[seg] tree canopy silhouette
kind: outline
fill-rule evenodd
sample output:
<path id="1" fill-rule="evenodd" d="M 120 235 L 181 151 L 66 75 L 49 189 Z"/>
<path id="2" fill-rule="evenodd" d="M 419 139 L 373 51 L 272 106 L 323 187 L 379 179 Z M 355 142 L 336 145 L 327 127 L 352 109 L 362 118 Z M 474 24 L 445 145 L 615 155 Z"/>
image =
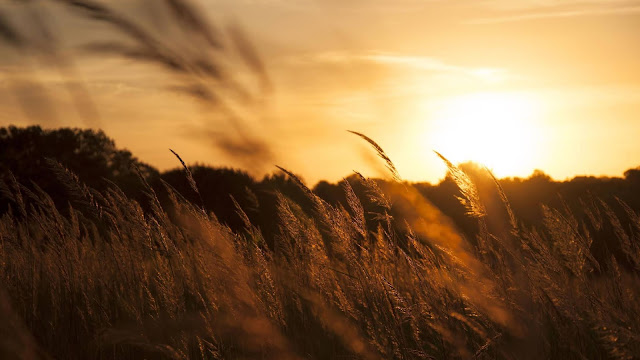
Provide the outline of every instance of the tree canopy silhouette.
<path id="1" fill-rule="evenodd" d="M 218 220 L 235 231 L 242 231 L 246 226 L 240 211 L 261 230 L 269 245 L 278 233 L 277 205 L 279 196 L 285 196 L 300 205 L 301 211 L 313 211 L 314 206 L 299 184 L 284 172 L 269 175 L 258 181 L 243 171 L 198 165 L 189 167 L 201 195 L 196 194 L 181 168 L 161 173 L 151 166 L 140 161 L 128 151 L 117 148 L 114 141 L 101 131 L 65 128 L 49 130 L 37 126 L 23 127 L 10 126 L 0 129 L 0 179 L 9 182 L 11 173 L 19 183 L 29 186 L 35 184 L 46 192 L 63 211 L 72 198 L 59 165 L 67 169 L 86 185 L 97 190 L 105 190 L 114 184 L 147 209 L 148 201 L 140 176 L 152 186 L 161 202 L 168 204 L 169 200 L 163 181 L 191 202 L 214 214 Z M 542 227 L 544 219 L 544 205 L 556 209 L 566 209 L 581 222 L 587 224 L 593 213 L 604 214 L 609 211 L 623 219 L 628 219 L 625 213 L 640 210 L 640 168 L 628 169 L 621 178 L 583 176 L 564 181 L 556 181 L 538 169 L 528 178 L 494 179 L 486 169 L 473 163 L 460 164 L 460 169 L 468 175 L 475 185 L 492 218 L 507 216 L 497 185 L 504 192 L 518 221 L 527 226 Z M 456 199 L 462 195 L 452 176 L 448 174 L 439 184 L 421 183 L 411 184 L 427 199 L 453 220 L 457 227 L 473 241 L 471 234 L 478 233 L 477 222 L 466 214 L 466 208 Z M 314 193 L 329 204 L 349 209 L 344 187 L 346 182 L 361 201 L 366 215 L 367 228 L 375 230 L 382 221 L 375 216 L 381 212 L 379 204 L 371 202 L 359 175 L 352 175 L 337 183 L 321 181 L 313 189 Z M 601 254 L 612 234 L 613 228 L 596 226 L 589 229 L 595 240 L 591 250 Z M 0 214 L 9 208 L 6 200 L 0 198 Z M 628 229 L 634 225 L 627 221 L 621 225 Z M 381 186 L 385 180 L 373 180 Z M 393 214 L 394 203 L 390 209 Z"/>
<path id="2" fill-rule="evenodd" d="M 114 141 L 103 132 L 89 129 L 65 128 L 50 130 L 35 126 L 23 127 L 10 126 L 0 128 L 0 179 L 6 179 L 11 174 L 21 183 L 28 185 L 34 183 L 50 195 L 56 204 L 64 207 L 68 198 L 64 182 L 60 180 L 56 173 L 60 171 L 56 162 L 74 174 L 85 184 L 98 190 L 104 190 L 109 186 L 109 182 L 114 183 L 129 195 L 137 199 L 142 198 L 137 171 L 144 177 L 158 176 L 158 170 L 140 161 L 128 151 L 117 148 Z"/>

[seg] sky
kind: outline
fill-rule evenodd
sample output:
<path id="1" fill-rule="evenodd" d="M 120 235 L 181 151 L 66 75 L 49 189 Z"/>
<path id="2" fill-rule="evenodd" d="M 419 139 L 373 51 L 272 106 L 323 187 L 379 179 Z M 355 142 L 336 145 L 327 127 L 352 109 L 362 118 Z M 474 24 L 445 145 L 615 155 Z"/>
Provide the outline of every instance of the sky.
<path id="1" fill-rule="evenodd" d="M 371 176 L 385 176 L 384 166 L 367 143 L 346 130 L 361 132 L 376 141 L 389 155 L 404 180 L 436 182 L 444 177 L 445 167 L 434 150 L 455 162 L 472 161 L 483 163 L 499 176 L 528 176 L 537 168 L 559 180 L 579 175 L 616 176 L 640 164 L 640 5 L 637 1 L 599 0 L 584 1 L 520 0 L 223 0 L 194 2 L 200 12 L 221 35 L 252 43 L 247 61 L 247 48 L 236 46 L 235 57 L 230 49 L 205 53 L 222 62 L 233 83 L 209 84 L 224 93 L 235 120 L 217 106 L 209 106 L 178 90 L 184 80 L 161 68 L 108 54 L 87 52 L 87 45 L 120 38 L 106 26 L 79 17 L 62 6 L 48 6 L 49 0 L 36 1 L 56 38 L 56 49 L 73 66 L 52 67 L 51 60 L 23 50 L 0 45 L 0 125 L 25 125 L 99 127 L 143 161 L 165 170 L 179 165 L 167 148 L 175 149 L 188 163 L 241 167 L 257 176 L 276 171 L 276 164 L 299 174 L 311 185 L 321 179 L 334 181 L 358 171 Z M 165 13 L 148 11 L 161 3 L 153 0 L 113 1 L 103 2 L 125 16 L 141 23 L 184 57 L 203 53 L 203 40 L 181 33 L 170 27 Z M 28 36 L 35 36 L 28 25 L 31 11 L 13 3 L 0 6 L 0 16 Z M 74 106 L 73 90 L 69 91 L 69 79 L 85 93 L 100 121 L 88 121 L 87 110 Z M 233 92 L 236 86 L 248 89 L 250 101 Z M 36 79 L 48 96 L 40 96 L 37 87 L 23 79 Z"/>

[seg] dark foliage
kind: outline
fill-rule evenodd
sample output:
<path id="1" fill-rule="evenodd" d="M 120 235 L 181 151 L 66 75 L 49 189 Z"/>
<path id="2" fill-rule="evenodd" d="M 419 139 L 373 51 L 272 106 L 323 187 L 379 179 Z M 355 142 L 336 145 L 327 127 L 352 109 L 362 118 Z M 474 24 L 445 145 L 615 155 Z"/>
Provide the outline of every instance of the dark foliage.
<path id="1" fill-rule="evenodd" d="M 19 183 L 28 184 L 34 183 L 51 196 L 55 203 L 63 210 L 67 205 L 67 201 L 73 198 L 69 193 L 68 183 L 59 179 L 64 170 L 60 165 L 79 177 L 84 183 L 97 190 L 105 190 L 112 182 L 124 190 L 127 195 L 135 199 L 142 200 L 143 196 L 139 184 L 138 173 L 145 177 L 158 176 L 158 171 L 152 167 L 139 161 L 129 151 L 117 149 L 114 141 L 101 131 L 65 128 L 53 130 L 46 130 L 37 125 L 23 128 L 12 126 L 0 129 L 0 177 L 6 181 L 9 174 L 13 175 Z M 6 202 L 1 202 L 0 209 L 6 210 Z"/>
<path id="2" fill-rule="evenodd" d="M 183 170 L 179 168 L 161 173 L 152 167 L 137 160 L 130 152 L 116 148 L 115 143 L 101 131 L 64 128 L 55 130 L 45 130 L 38 126 L 22 128 L 12 126 L 0 129 L 0 174 L 6 179 L 10 172 L 21 184 L 35 183 L 52 197 L 57 206 L 64 209 L 71 198 L 70 189 L 60 180 L 58 163 L 78 176 L 87 186 L 102 191 L 112 183 L 123 189 L 124 193 L 140 202 L 144 209 L 148 209 L 148 197 L 142 192 L 140 174 L 151 184 L 163 204 L 169 203 L 165 186 L 169 185 L 190 202 L 204 206 L 204 210 L 215 214 L 219 221 L 235 231 L 244 231 L 246 226 L 239 210 L 261 230 L 269 246 L 278 232 L 276 214 L 279 193 L 301 205 L 303 211 L 310 212 L 313 207 L 305 193 L 287 174 L 280 172 L 258 181 L 243 171 L 198 165 L 189 167 L 202 198 L 199 199 Z M 620 219 L 629 219 L 625 216 L 626 209 L 617 200 L 622 200 L 634 211 L 640 210 L 640 168 L 626 170 L 623 178 L 591 177 L 579 177 L 566 181 L 555 181 L 541 171 L 536 171 L 528 178 L 508 178 L 499 180 L 517 218 L 526 227 L 541 227 L 544 217 L 542 206 L 564 209 L 579 217 L 578 221 L 586 224 L 595 241 L 592 246 L 595 257 L 607 250 L 619 253 L 619 249 L 609 249 L 607 239 L 612 237 L 613 229 L 605 224 L 600 228 L 588 221 L 592 213 L 603 213 L 610 209 Z M 454 221 L 458 228 L 473 242 L 479 224 L 466 214 L 466 208 L 456 199 L 462 195 L 454 180 L 448 176 L 438 184 L 418 183 L 412 184 L 418 191 Z M 368 228 L 373 230 L 385 222 L 379 217 L 383 210 L 379 204 L 368 200 L 369 196 L 358 175 L 351 175 L 337 184 L 320 181 L 312 190 L 327 203 L 349 209 L 343 186 L 347 181 L 363 204 Z M 470 162 L 461 166 L 476 185 L 491 219 L 505 217 L 506 213 L 493 179 L 486 170 Z M 7 200 L 1 200 L 0 207 L 4 213 L 7 209 Z M 628 230 L 632 225 L 628 220 L 621 225 Z M 384 180 L 376 180 L 382 187 Z M 395 209 L 392 202 L 391 216 Z M 499 232 L 506 229 L 492 229 Z"/>

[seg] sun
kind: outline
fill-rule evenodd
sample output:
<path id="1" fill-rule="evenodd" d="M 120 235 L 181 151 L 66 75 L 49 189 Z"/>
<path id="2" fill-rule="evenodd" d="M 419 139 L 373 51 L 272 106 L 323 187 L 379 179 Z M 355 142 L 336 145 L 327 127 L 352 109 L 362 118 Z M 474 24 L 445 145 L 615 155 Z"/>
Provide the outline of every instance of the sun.
<path id="1" fill-rule="evenodd" d="M 497 177 L 512 176 L 523 176 L 529 174 L 534 168 L 542 148 L 540 143 L 542 131 L 539 125 L 540 105 L 533 96 L 514 92 L 485 92 L 468 94 L 447 99 L 438 106 L 428 130 L 433 148 L 455 163 L 471 161 L 487 166 Z"/>

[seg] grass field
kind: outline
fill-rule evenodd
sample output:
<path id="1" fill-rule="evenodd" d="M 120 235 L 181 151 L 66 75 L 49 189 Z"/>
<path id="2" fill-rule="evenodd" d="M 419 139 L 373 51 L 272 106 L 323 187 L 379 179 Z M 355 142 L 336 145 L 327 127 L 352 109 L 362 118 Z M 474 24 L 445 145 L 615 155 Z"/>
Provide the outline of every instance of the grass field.
<path id="1" fill-rule="evenodd" d="M 46 193 L 11 181 L 2 186 L 3 195 L 10 199 L 10 211 L 0 218 L 0 271 L 2 282 L 0 310 L 5 321 L 0 349 L 2 358 L 113 359 L 274 359 L 303 358 L 326 359 L 355 358 L 369 359 L 478 358 L 531 359 L 634 358 L 640 355 L 639 253 L 637 228 L 627 231 L 604 202 L 600 213 L 591 217 L 592 226 L 613 225 L 624 260 L 606 254 L 607 262 L 595 261 L 590 249 L 592 240 L 586 228 L 567 212 L 544 207 L 544 229 L 526 228 L 512 215 L 507 198 L 503 196 L 504 216 L 487 214 L 473 183 L 463 171 L 448 163 L 470 214 L 479 224 L 475 238 L 463 237 L 446 217 L 409 185 L 395 180 L 382 188 L 375 181 L 359 178 L 368 195 L 359 199 L 348 182 L 342 183 L 349 207 L 331 206 L 299 182 L 313 208 L 305 209 L 280 193 L 278 197 L 278 237 L 270 247 L 238 205 L 236 212 L 246 221 L 244 230 L 234 233 L 194 203 L 189 203 L 167 186 L 173 205 L 162 207 L 151 187 L 145 184 L 152 210 L 146 212 L 115 186 L 102 194 L 85 186 L 72 174 L 61 168 L 58 176 L 71 188 L 69 209 L 57 209 Z M 362 203 L 376 204 L 379 213 L 365 214 Z M 635 225 L 640 227 L 636 213 L 627 211 Z"/>

